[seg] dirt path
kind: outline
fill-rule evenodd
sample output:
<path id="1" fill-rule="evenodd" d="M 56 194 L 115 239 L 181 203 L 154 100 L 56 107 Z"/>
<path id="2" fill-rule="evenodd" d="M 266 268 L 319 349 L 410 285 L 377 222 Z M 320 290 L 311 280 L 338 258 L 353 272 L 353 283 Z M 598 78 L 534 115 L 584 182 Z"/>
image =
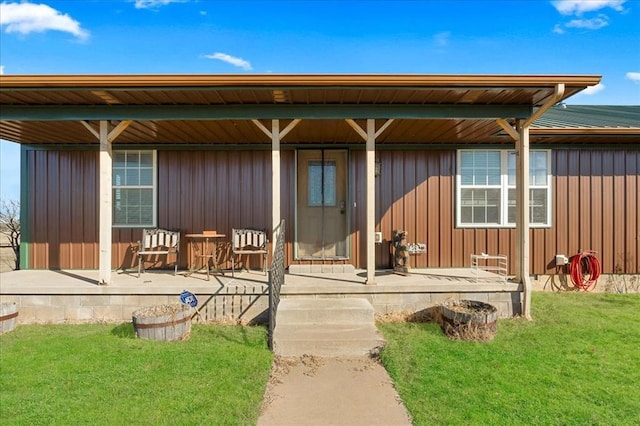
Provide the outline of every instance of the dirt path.
<path id="1" fill-rule="evenodd" d="M 258 422 L 258 426 L 286 425 L 411 425 L 410 419 L 386 371 L 377 361 L 366 358 L 320 358 L 309 356 L 298 358 L 279 358 L 275 361 L 271 377 L 266 390 L 261 414 Z"/>

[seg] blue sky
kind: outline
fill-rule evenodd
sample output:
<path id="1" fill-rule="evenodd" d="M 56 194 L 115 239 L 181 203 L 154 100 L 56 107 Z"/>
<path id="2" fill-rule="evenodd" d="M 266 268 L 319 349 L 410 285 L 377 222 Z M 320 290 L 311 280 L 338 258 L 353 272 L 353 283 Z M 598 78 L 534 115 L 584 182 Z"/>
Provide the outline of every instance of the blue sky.
<path id="1" fill-rule="evenodd" d="M 602 84 L 570 99 L 572 104 L 640 104 L 640 0 L 408 1 L 218 1 L 192 0 L 54 1 L 0 1 L 0 74 L 237 73 L 414 73 L 437 74 L 595 74 L 603 76 Z M 19 199 L 19 146 L 3 141 L 0 145 L 0 198 Z"/>

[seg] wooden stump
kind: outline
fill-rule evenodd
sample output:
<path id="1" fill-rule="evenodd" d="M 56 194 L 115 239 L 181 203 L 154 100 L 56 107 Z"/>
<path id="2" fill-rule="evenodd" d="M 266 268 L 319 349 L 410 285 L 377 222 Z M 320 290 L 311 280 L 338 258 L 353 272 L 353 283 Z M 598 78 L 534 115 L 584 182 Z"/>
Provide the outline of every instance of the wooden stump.
<path id="1" fill-rule="evenodd" d="M 15 328 L 17 323 L 18 309 L 18 305 L 14 302 L 9 302 L 0 304 L 0 335 L 11 331 Z"/>
<path id="2" fill-rule="evenodd" d="M 183 304 L 172 304 L 170 305 L 160 305 L 138 309 L 132 315 L 133 323 L 136 337 L 144 339 L 148 339 L 170 341 L 177 341 L 189 339 L 191 325 L 191 315 L 190 306 Z"/>
<path id="3" fill-rule="evenodd" d="M 466 300 L 448 300 L 442 304 L 442 327 L 445 334 L 450 338 L 455 339 L 477 341 L 489 341 L 493 339 L 497 330 L 497 325 L 498 313 L 497 308 L 492 305 L 478 301 Z"/>

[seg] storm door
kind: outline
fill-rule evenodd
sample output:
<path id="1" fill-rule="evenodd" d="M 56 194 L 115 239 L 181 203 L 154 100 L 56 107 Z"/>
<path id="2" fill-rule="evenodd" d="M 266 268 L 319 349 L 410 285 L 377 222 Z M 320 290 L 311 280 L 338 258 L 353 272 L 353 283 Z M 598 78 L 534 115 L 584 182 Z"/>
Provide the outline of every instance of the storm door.
<path id="1" fill-rule="evenodd" d="M 347 231 L 348 227 L 347 196 L 347 150 L 298 150 L 297 155 L 296 233 L 296 258 L 301 259 L 344 259 L 348 257 Z"/>

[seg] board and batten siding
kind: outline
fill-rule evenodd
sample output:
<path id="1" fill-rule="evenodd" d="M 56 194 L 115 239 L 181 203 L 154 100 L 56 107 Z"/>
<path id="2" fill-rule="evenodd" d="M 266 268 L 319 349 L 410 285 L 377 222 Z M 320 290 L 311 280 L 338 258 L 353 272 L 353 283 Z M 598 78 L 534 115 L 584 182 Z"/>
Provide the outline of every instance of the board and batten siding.
<path id="1" fill-rule="evenodd" d="M 98 158 L 97 152 L 75 151 L 49 151 L 29 150 L 27 154 L 26 163 L 29 173 L 26 187 L 28 203 L 29 221 L 27 225 L 29 229 L 29 264 L 31 268 L 42 269 L 97 269 L 99 252 L 98 243 L 98 180 L 97 176 Z"/>
<path id="2" fill-rule="evenodd" d="M 555 254 L 563 254 L 570 257 L 582 250 L 594 250 L 601 261 L 604 273 L 640 273 L 640 150 L 590 150 L 564 149 L 552 151 L 552 227 L 531 229 L 531 271 L 535 274 L 555 273 Z M 456 152 L 452 150 L 440 151 L 416 151 L 378 151 L 376 155 L 381 164 L 381 174 L 376 179 L 376 230 L 382 232 L 384 242 L 376 247 L 376 268 L 390 268 L 392 263 L 390 246 L 394 229 L 408 231 L 408 242 L 426 242 L 428 253 L 411 257 L 412 267 L 466 267 L 470 265 L 470 255 L 474 253 L 500 253 L 509 255 L 509 272 L 515 271 L 515 228 L 455 228 L 455 194 Z M 352 152 L 353 178 L 357 187 L 364 185 L 358 178 L 364 176 L 364 152 Z M 356 235 L 354 246 L 359 265 L 364 265 L 364 253 L 359 249 L 365 245 L 364 233 Z M 363 229 L 365 217 L 355 214 L 356 229 Z M 354 191 L 356 205 L 364 205 L 362 191 Z"/>
<path id="3" fill-rule="evenodd" d="M 596 250 L 602 262 L 604 273 L 640 273 L 640 150 L 593 150 L 563 149 L 552 151 L 552 227 L 531 229 L 531 271 L 535 274 L 555 273 L 555 254 L 573 255 L 579 250 Z M 426 242 L 428 253 L 412 257 L 412 267 L 468 267 L 471 253 L 503 253 L 509 256 L 510 272 L 515 271 L 515 230 L 511 228 L 455 228 L 455 192 L 456 152 L 452 150 L 379 150 L 376 155 L 381 164 L 381 175 L 376 178 L 376 230 L 383 232 L 383 244 L 376 245 L 376 268 L 391 268 L 391 242 L 393 230 L 407 230 L 409 242 Z M 189 254 L 184 234 L 212 230 L 229 235 L 232 227 L 251 227 L 269 229 L 271 225 L 271 151 L 170 151 L 158 150 L 158 227 L 182 231 L 180 267 L 186 267 Z M 96 151 L 28 150 L 26 160 L 29 170 L 27 186 L 30 218 L 29 265 L 36 269 L 94 269 L 98 267 L 97 169 L 99 156 Z M 366 266 L 365 230 L 365 153 L 359 149 L 350 152 L 351 236 L 351 261 L 357 268 Z M 295 171 L 295 150 L 282 150 L 281 213 L 287 227 L 286 263 L 293 263 Z M 140 228 L 114 228 L 113 268 L 129 267 L 135 264 L 130 244 L 140 239 Z M 223 267 L 229 267 L 228 246 L 223 244 L 221 256 Z M 257 255 L 251 262 L 259 262 Z"/>

